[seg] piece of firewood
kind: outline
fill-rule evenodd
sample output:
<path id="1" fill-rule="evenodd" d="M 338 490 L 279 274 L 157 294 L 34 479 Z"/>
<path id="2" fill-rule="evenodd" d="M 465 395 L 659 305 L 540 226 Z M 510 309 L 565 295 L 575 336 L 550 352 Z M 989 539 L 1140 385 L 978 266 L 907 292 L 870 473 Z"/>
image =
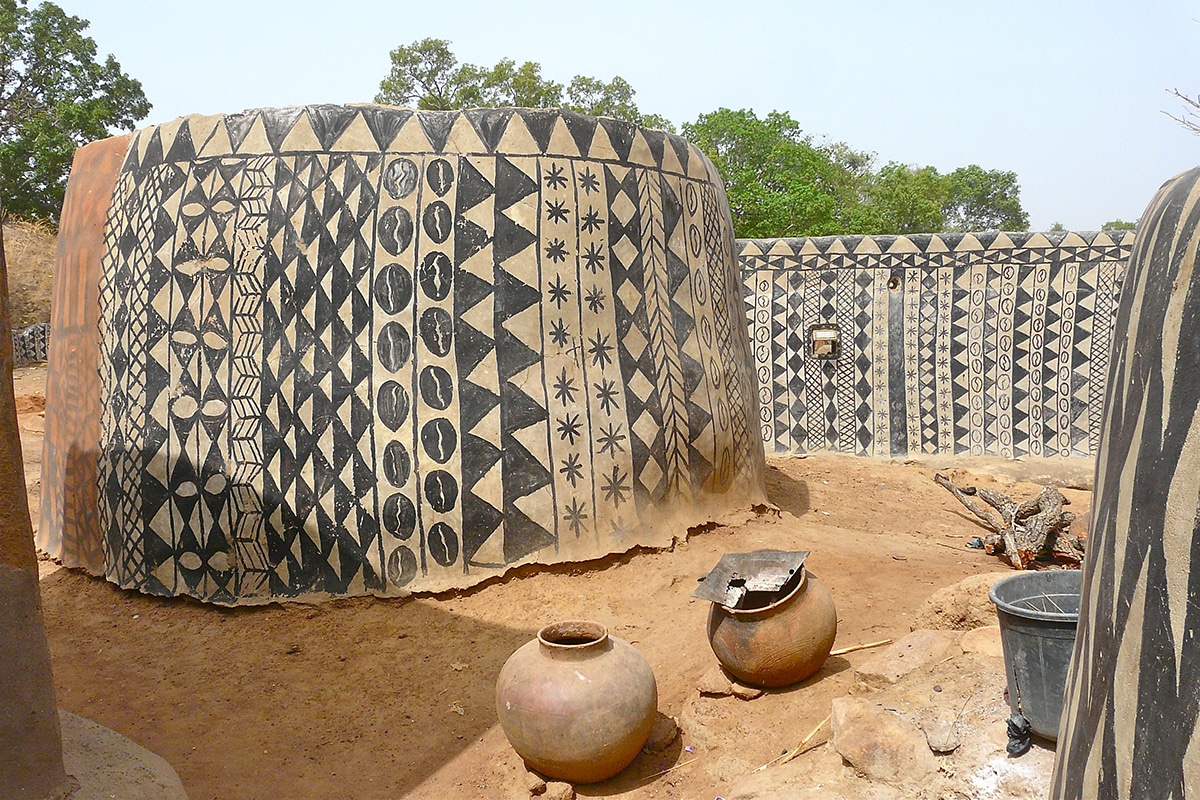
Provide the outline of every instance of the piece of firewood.
<path id="1" fill-rule="evenodd" d="M 957 487 L 947 476 L 935 474 L 934 481 L 949 491 L 993 533 L 981 538 L 986 553 L 1005 556 L 1015 569 L 1027 569 L 1038 559 L 1051 558 L 1069 565 L 1079 565 L 1082 560 L 1082 542 L 1069 535 L 1069 529 L 1076 516 L 1063 508 L 1071 502 L 1053 487 L 1044 487 L 1038 496 L 1018 503 L 1004 493 L 988 488 Z M 973 501 L 971 497 L 977 497 L 999 514 L 1002 521 L 997 522 L 995 516 Z"/>

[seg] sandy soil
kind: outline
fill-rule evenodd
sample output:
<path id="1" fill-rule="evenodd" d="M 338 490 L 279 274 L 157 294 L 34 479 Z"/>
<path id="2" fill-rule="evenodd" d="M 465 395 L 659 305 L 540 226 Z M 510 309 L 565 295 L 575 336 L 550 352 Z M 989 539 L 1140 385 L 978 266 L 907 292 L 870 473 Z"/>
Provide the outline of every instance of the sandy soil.
<path id="1" fill-rule="evenodd" d="M 52 279 L 57 237 L 53 230 L 44 224 L 13 220 L 5 224 L 3 232 L 9 292 L 8 312 L 12 328 L 18 330 L 34 324 L 49 321 Z"/>
<path id="2" fill-rule="evenodd" d="M 125 592 L 101 580 L 44 564 L 43 601 L 60 706 L 116 730 L 166 758 L 177 769 L 191 798 L 528 798 L 522 765 L 496 724 L 493 683 L 506 658 L 546 623 L 571 618 L 593 618 L 646 655 L 659 681 L 659 711 L 683 720 L 683 733 L 666 751 L 643 755 L 610 782 L 576 787 L 580 795 L 631 798 L 712 798 L 801 740 L 828 712 L 831 699 L 849 691 L 855 666 L 873 653 L 868 650 L 831 658 L 817 675 L 800 685 L 747 701 L 732 697 L 697 704 L 696 681 L 716 663 L 705 637 L 706 604 L 689 598 L 696 582 L 724 553 L 763 548 L 812 550 L 807 565 L 832 591 L 840 614 L 836 648 L 903 635 L 928 595 L 969 575 L 1005 569 L 999 561 L 964 545 L 982 532 L 951 496 L 933 483 L 931 466 L 824 456 L 769 460 L 768 489 L 780 512 L 676 535 L 680 541 L 672 550 L 628 554 L 596 563 L 526 570 L 471 591 L 390 601 L 360 599 L 231 610 Z M 38 404 L 45 371 L 36 367 L 18 371 L 17 390 L 32 505 L 36 503 L 42 427 Z M 955 481 L 991 485 L 1025 496 L 1037 493 L 1037 485 L 959 470 Z M 1077 513 L 1087 510 L 1090 492 L 1067 488 Z"/>

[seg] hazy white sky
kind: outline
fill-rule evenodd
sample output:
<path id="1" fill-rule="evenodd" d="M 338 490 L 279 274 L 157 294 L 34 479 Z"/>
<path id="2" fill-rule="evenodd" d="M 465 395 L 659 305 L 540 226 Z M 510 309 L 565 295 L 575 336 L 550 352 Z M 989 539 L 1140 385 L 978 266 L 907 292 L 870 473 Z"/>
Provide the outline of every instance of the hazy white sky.
<path id="1" fill-rule="evenodd" d="M 544 76 L 564 83 L 578 73 L 607 79 L 618 73 L 633 84 L 642 111 L 660 113 L 678 124 L 720 107 L 788 111 L 810 134 L 847 142 L 886 161 L 933 165 L 944 172 L 970 163 L 1017 172 L 1033 229 L 1044 229 L 1059 221 L 1074 230 L 1090 230 L 1113 218 L 1136 219 L 1162 181 L 1200 162 L 1200 141 L 1161 113 L 1181 110 L 1166 88 L 1200 93 L 1200 0 L 1113 2 L 1005 0 L 788 2 L 784 0 L 612 0 L 581 2 L 566 0 L 387 0 L 57 0 L 66 11 L 89 20 L 101 54 L 113 53 L 155 104 L 147 124 L 194 112 L 234 112 L 253 107 L 371 100 L 389 67 L 389 50 L 425 37 L 449 38 L 460 61 L 489 65 L 504 57 L 541 62 Z"/>

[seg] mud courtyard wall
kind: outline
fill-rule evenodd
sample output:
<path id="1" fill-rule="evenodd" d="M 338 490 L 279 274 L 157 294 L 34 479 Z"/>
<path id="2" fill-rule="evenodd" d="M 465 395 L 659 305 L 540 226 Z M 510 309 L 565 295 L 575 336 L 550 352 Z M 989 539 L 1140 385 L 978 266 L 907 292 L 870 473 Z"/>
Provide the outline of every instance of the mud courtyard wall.
<path id="1" fill-rule="evenodd" d="M 110 193 L 100 259 L 55 288 L 78 294 L 82 282 L 99 298 L 78 307 L 101 340 L 83 357 L 52 331 L 42 548 L 140 591 L 236 605 L 311 594 L 388 594 L 471 585 L 521 563 L 586 560 L 639 545 L 667 544 L 679 529 L 763 498 L 763 454 L 755 433 L 756 399 L 728 209 L 716 170 L 699 151 L 677 137 L 612 120 L 541 110 L 414 111 L 378 106 L 312 106 L 183 119 L 135 133 Z M 72 408 L 53 407 L 71 373 L 91 358 L 99 365 L 99 387 Z M 72 468 L 67 452 L 81 451 L 91 471 Z M 94 508 L 71 503 L 91 486 Z M 98 419 L 77 417 L 95 401 Z"/>
<path id="2" fill-rule="evenodd" d="M 738 240 L 736 247 L 741 265 L 759 395 L 760 433 L 768 453 L 788 454 L 833 451 L 869 456 L 957 455 L 1019 457 L 1094 457 L 1098 451 L 1108 359 L 1120 286 L 1134 240 L 1133 232 L 988 233 Z M 824 358 L 813 354 L 813 337 L 836 329 L 837 351 Z"/>

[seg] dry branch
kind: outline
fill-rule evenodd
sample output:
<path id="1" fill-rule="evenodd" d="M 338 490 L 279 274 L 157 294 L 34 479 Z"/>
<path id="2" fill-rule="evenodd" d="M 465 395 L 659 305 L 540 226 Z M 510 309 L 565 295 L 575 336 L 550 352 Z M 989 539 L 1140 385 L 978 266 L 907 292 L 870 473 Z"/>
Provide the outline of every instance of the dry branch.
<path id="1" fill-rule="evenodd" d="M 1083 545 L 1079 539 L 1070 535 L 1069 529 L 1076 516 L 1062 507 L 1070 503 L 1056 488 L 1044 487 L 1039 495 L 1018 504 L 1005 494 L 988 488 L 958 487 L 946 476 L 935 474 L 934 481 L 949 491 L 993 533 L 981 538 L 986 552 L 995 555 L 1004 555 L 1016 569 L 1029 569 L 1034 560 L 1049 558 L 1077 567 L 1082 561 Z M 973 501 L 971 497 L 978 497 L 1000 515 L 1000 519 Z"/>

